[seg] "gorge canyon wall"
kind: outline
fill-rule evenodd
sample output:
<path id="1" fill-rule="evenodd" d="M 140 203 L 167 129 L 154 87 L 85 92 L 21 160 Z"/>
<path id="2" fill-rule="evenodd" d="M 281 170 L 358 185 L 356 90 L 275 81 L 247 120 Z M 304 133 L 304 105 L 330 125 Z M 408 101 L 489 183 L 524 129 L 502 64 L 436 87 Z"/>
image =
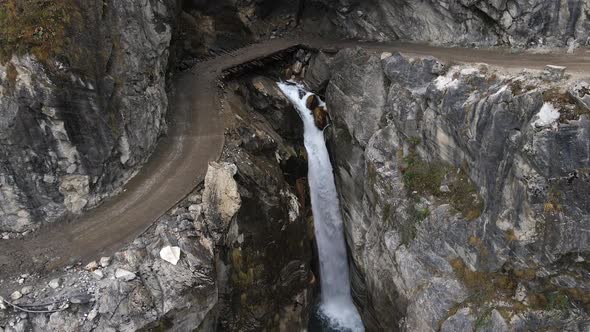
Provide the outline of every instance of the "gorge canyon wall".
<path id="1" fill-rule="evenodd" d="M 70 214 L 77 214 L 99 202 L 103 197 L 115 192 L 149 156 L 160 134 L 165 133 L 167 104 L 165 85 L 169 49 L 176 8 L 173 1 L 84 2 L 60 1 L 53 6 L 64 5 L 59 8 L 25 8 L 13 10 L 39 10 L 27 14 L 33 16 L 52 9 L 57 11 L 48 23 L 39 22 L 29 50 L 16 51 L 16 46 L 26 48 L 25 42 L 19 39 L 18 44 L 4 44 L 3 47 L 14 47 L 0 66 L 0 141 L 0 231 L 21 233 L 38 227 L 41 222 L 50 222 Z M 16 25 L 16 29 L 29 29 L 28 22 L 6 22 L 2 24 Z"/>
<path id="2" fill-rule="evenodd" d="M 538 71 L 514 71 L 483 64 L 459 65 L 432 58 L 398 54 L 375 55 L 356 48 L 291 59 L 305 65 L 304 82 L 325 98 L 333 121 L 327 132 L 344 217 L 351 264 L 352 293 L 368 330 L 445 331 L 471 330 L 490 331 L 541 329 L 584 331 L 590 327 L 589 241 L 590 85 L 576 79 L 551 76 Z M 159 1 L 151 0 L 79 2 L 60 0 L 37 25 L 2 24 L 0 59 L 0 234 L 15 238 L 49 222 L 72 218 L 112 195 L 141 167 L 166 129 L 168 79 L 201 59 L 262 40 L 318 33 L 328 37 L 386 41 L 402 40 L 462 46 L 530 48 L 539 53 L 560 46 L 559 53 L 589 46 L 589 0 L 519 1 L 502 0 L 240 1 Z M 238 331 L 279 328 L 296 330 L 305 327 L 317 282 L 313 267 L 313 228 L 307 198 L 301 123 L 291 106 L 273 85 L 273 78 L 285 76 L 274 68 L 272 74 L 248 76 L 224 87 L 232 91 L 224 106 L 227 144 L 220 162 L 212 166 L 204 188 L 200 188 L 164 216 L 150 230 L 116 254 L 111 263 L 86 270 L 80 266 L 60 273 L 57 290 L 48 284 L 55 276 L 27 276 L 36 286 L 21 301 L 69 301 L 69 309 L 51 314 L 22 315 L 0 308 L 0 325 L 9 331 L 52 330 L 191 328 Z M 183 255 L 178 267 L 163 262 L 157 255 L 163 244 L 180 246 Z M 17 50 L 23 42 L 17 28 L 31 37 L 30 45 Z M 2 7 L 0 22 L 11 15 L 11 7 Z"/>
<path id="3" fill-rule="evenodd" d="M 450 66 L 434 58 L 384 54 L 381 59 L 360 49 L 347 49 L 332 57 L 320 53 L 313 59 L 311 70 L 323 75 L 310 75 L 310 85 L 327 85 L 325 95 L 334 123 L 330 140 L 354 269 L 353 289 L 369 329 L 379 330 L 396 326 L 407 331 L 495 329 L 553 328 L 582 331 L 588 327 L 589 284 L 587 278 L 589 207 L 587 203 L 589 156 L 587 147 L 589 128 L 588 83 L 575 80 L 552 82 L 540 71 L 510 72 L 483 64 Z"/>
<path id="4" fill-rule="evenodd" d="M 328 8 L 329 14 L 314 20 L 328 34 L 332 34 L 335 29 L 345 36 L 357 39 L 382 40 L 412 40 L 447 45 L 535 47 L 540 46 L 586 46 L 589 42 L 589 30 L 590 3 L 586 0 L 541 0 L 523 1 L 501 0 L 431 0 L 423 1 L 401 0 L 375 0 L 365 1 L 343 0 L 336 1 L 324 0 L 314 0 L 308 5 L 316 6 L 316 10 Z"/>

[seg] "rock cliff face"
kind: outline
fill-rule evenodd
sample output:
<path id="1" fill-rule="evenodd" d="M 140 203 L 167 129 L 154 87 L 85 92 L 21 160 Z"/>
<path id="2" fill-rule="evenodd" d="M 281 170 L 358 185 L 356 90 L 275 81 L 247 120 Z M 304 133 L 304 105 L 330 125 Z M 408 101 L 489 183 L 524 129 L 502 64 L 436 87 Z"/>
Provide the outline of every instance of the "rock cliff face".
<path id="1" fill-rule="evenodd" d="M 564 80 L 552 82 L 546 74 L 534 71 L 511 73 L 487 66 L 449 66 L 433 58 L 413 58 L 400 54 L 383 56 L 383 61 L 360 50 L 343 50 L 333 57 L 319 55 L 311 61 L 310 75 L 314 84 L 327 82 L 326 99 L 333 121 L 331 143 L 353 265 L 353 292 L 359 302 L 368 328 L 374 330 L 395 327 L 408 331 L 513 330 L 553 328 L 581 332 L 590 326 L 588 273 L 590 208 L 587 202 L 590 160 L 587 147 L 590 122 L 590 110 L 581 99 L 588 98 L 587 83 Z M 314 65 L 322 75 L 312 74 Z"/>
<path id="2" fill-rule="evenodd" d="M 178 41 L 174 48 L 174 53 L 177 58 L 176 62 L 179 68 L 188 68 L 199 58 L 209 57 L 253 43 L 257 41 L 281 37 L 297 28 L 301 20 L 303 12 L 303 0 L 292 1 L 288 0 L 258 1 L 238 0 L 188 0 L 183 2 L 183 11 L 178 20 Z"/>
<path id="3" fill-rule="evenodd" d="M 308 7 L 314 6 L 316 11 L 325 11 L 329 13 L 317 24 L 332 35 L 334 27 L 348 37 L 378 40 L 392 40 L 396 39 L 425 41 L 437 44 L 485 45 L 538 46 L 542 45 L 559 46 L 580 44 L 589 45 L 590 3 L 586 0 L 560 0 L 550 1 L 540 0 L 522 1 L 500 0 L 431 0 L 423 1 L 401 0 L 379 0 L 365 1 L 343 0 L 334 1 L 326 0 L 313 0 Z"/>
<path id="4" fill-rule="evenodd" d="M 52 221 L 71 213 L 78 213 L 97 204 L 106 196 L 117 190 L 149 156 L 159 135 L 165 132 L 166 96 L 164 91 L 169 52 L 173 52 L 172 62 L 182 68 L 188 68 L 198 57 L 211 56 L 261 39 L 277 37 L 292 31 L 320 31 L 333 36 L 338 32 L 347 37 L 383 40 L 403 39 L 447 44 L 532 46 L 537 45 L 587 45 L 590 28 L 588 18 L 589 5 L 587 1 L 531 1 L 524 3 L 509 1 L 373 1 L 365 2 L 343 1 L 182 1 L 156 1 L 140 0 L 123 3 L 105 1 L 85 2 L 73 0 L 59 0 L 55 4 L 68 4 L 47 22 L 68 21 L 61 30 L 41 22 L 39 26 L 23 26 L 23 31 L 31 30 L 31 49 L 21 50 L 6 58 L 6 49 L 0 49 L 0 110 L 3 116 L 0 125 L 0 176 L 2 209 L 0 213 L 0 231 L 21 233 L 37 227 L 41 221 Z M 8 47 L 25 45 L 17 31 L 1 30 L 0 37 L 6 39 Z M 174 26 L 178 27 L 174 47 L 170 48 Z M 45 19 L 45 15 L 31 14 L 33 18 Z"/>
<path id="5" fill-rule="evenodd" d="M 260 77 L 245 78 L 242 85 L 233 82 L 230 95 L 225 112 L 228 128 L 227 143 L 221 162 L 210 164 L 204 184 L 131 244 L 110 258 L 55 273 L 51 276 L 29 275 L 3 283 L 4 290 L 17 291 L 20 296 L 9 300 L 19 306 L 43 305 L 33 307 L 51 312 L 25 315 L 18 310 L 6 310 L 4 302 L 0 307 L 0 324 L 8 331 L 72 331 L 112 330 L 125 331 L 169 329 L 177 331 L 187 331 L 197 328 L 201 331 L 259 331 L 265 328 L 298 331 L 307 326 L 309 308 L 312 304 L 313 276 L 311 272 L 313 231 L 304 186 L 296 185 L 301 176 L 305 176 L 305 162 L 298 152 L 301 148 L 301 126 L 288 126 L 297 115 L 270 78 Z M 180 259 L 175 265 L 163 259 L 160 250 L 167 246 L 179 247 Z M 272 128 L 289 128 L 291 138 L 283 138 Z"/>
<path id="6" fill-rule="evenodd" d="M 224 112 L 228 118 L 228 134 L 223 158 L 236 165 L 236 178 L 241 205 L 233 220 L 228 221 L 229 230 L 224 240 L 224 248 L 220 256 L 223 263 L 218 266 L 218 272 L 226 282 L 223 286 L 220 307 L 219 331 L 251 331 L 272 330 L 298 331 L 306 328 L 310 307 L 312 303 L 313 274 L 311 273 L 313 228 L 308 218 L 309 210 L 304 208 L 307 196 L 300 184 L 306 172 L 305 161 L 301 153 L 301 126 L 291 126 L 298 116 L 270 78 L 260 76 L 245 78 L 242 84 L 232 84 L 229 88 L 228 98 Z M 228 195 L 224 192 L 220 197 L 228 201 Z M 288 132 L 294 133 L 295 140 L 289 138 Z"/>
<path id="7" fill-rule="evenodd" d="M 24 314 L 21 310 L 5 310 L 8 304 L 0 301 L 0 327 L 8 331 L 125 331 L 148 330 L 251 331 L 270 330 L 299 331 L 307 326 L 309 308 L 313 300 L 313 275 L 311 271 L 313 231 L 303 189 L 296 191 L 305 175 L 305 162 L 300 154 L 301 126 L 290 126 L 297 115 L 269 78 L 258 76 L 243 79 L 242 84 L 232 83 L 224 114 L 228 130 L 225 150 L 221 161 L 210 163 L 203 187 L 198 188 L 177 206 L 159 219 L 150 229 L 112 257 L 55 272 L 50 277 L 43 275 L 27 275 L 2 282 L 3 291 L 16 292 L 9 301 L 18 306 L 49 312 Z M 164 260 L 160 250 L 167 246 L 178 247 L 181 255 L 176 265 Z M 283 139 L 277 132 L 286 133 Z"/>
<path id="8" fill-rule="evenodd" d="M 580 331 L 589 330 L 590 188 L 590 85 L 538 72 L 512 73 L 484 65 L 474 67 L 450 66 L 433 58 L 413 58 L 398 54 L 379 57 L 351 48 L 334 55 L 318 53 L 311 60 L 306 54 L 287 72 L 304 76 L 311 88 L 325 95 L 331 115 L 330 140 L 351 256 L 353 292 L 369 330 L 429 331 L 550 329 Z M 573 47 L 589 44 L 589 2 L 580 0 L 530 1 L 407 0 L 337 1 L 234 1 L 116 0 L 92 1 L 57 0 L 50 3 L 70 3 L 67 37 L 54 50 L 38 46 L 6 56 L 0 44 L 0 232 L 9 237 L 88 209 L 119 189 L 149 156 L 159 135 L 165 133 L 167 103 L 165 83 L 169 62 L 187 69 L 198 57 L 211 56 L 260 39 L 277 37 L 299 26 L 304 31 L 375 40 L 403 39 L 444 44 Z M 230 84 L 223 114 L 226 121 L 226 145 L 221 162 L 211 164 L 205 184 L 110 261 L 44 276 L 22 276 L 2 283 L 18 291 L 10 301 L 53 313 L 28 314 L 6 310 L 0 302 L 0 325 L 10 331 L 41 330 L 70 331 L 154 329 L 252 331 L 267 329 L 300 330 L 306 327 L 314 279 L 311 267 L 313 234 L 305 183 L 305 154 L 301 145 L 301 122 L 269 77 L 243 77 L 240 85 Z M 29 32 L 34 44 L 48 36 L 62 37 L 62 30 L 40 26 Z M 162 246 L 178 246 L 182 256 L 176 266 L 160 258 Z M 16 34 L 0 30 L 0 42 Z"/>
<path id="9" fill-rule="evenodd" d="M 71 1 L 69 12 L 61 14 L 76 18 L 67 28 L 70 37 L 62 50 L 55 50 L 45 58 L 40 58 L 39 51 L 13 54 L 0 68 L 0 232 L 23 232 L 37 227 L 43 221 L 52 221 L 69 213 L 78 213 L 96 204 L 105 196 L 116 190 L 149 155 L 159 135 L 164 132 L 167 101 L 165 90 L 165 74 L 168 62 L 168 52 L 176 10 L 175 1 L 138 0 L 134 1 Z M 49 39 L 44 46 L 50 50 L 53 41 Z"/>

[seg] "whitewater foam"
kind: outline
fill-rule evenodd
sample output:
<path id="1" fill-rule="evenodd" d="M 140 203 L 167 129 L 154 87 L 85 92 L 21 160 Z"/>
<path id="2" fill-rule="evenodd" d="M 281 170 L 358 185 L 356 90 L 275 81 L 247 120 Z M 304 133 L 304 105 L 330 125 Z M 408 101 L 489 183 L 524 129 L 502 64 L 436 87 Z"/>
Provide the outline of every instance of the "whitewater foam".
<path id="1" fill-rule="evenodd" d="M 305 91 L 303 86 L 292 83 L 278 83 L 279 87 L 288 99 L 292 102 L 304 124 L 304 142 L 308 157 L 308 177 L 314 222 L 320 265 L 321 295 L 318 315 L 335 330 L 355 331 L 365 331 L 358 311 L 353 303 L 350 291 L 350 282 L 342 218 L 331 164 L 324 137 L 323 132 L 315 126 L 313 114 L 306 106 L 306 99 L 313 94 Z M 326 105 L 322 102 L 322 107 Z"/>

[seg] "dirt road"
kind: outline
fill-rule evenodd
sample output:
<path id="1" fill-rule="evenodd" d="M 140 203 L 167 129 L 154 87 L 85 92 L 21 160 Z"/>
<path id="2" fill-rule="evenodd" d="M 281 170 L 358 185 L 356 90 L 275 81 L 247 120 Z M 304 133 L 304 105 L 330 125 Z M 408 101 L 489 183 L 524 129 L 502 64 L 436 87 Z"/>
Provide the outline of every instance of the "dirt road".
<path id="1" fill-rule="evenodd" d="M 361 47 L 374 52 L 389 51 L 420 55 L 432 55 L 448 61 L 463 62 L 483 62 L 509 68 L 530 68 L 541 69 L 547 64 L 567 66 L 569 71 L 577 74 L 587 74 L 590 68 L 590 53 L 583 49 L 572 55 L 557 54 L 539 55 L 522 53 L 516 54 L 500 50 L 482 50 L 451 48 L 443 48 L 407 43 L 378 43 L 343 41 L 335 42 L 316 39 L 307 39 L 302 42 L 295 40 L 275 40 L 253 45 L 199 64 L 189 72 L 181 74 L 175 81 L 175 93 L 171 99 L 169 113 L 169 131 L 167 137 L 161 139 L 149 161 L 124 188 L 123 192 L 73 222 L 47 225 L 24 239 L 12 240 L 0 240 L 0 280 L 22 273 L 50 270 L 80 261 L 84 263 L 104 255 L 110 255 L 124 246 L 148 228 L 156 220 L 193 190 L 204 178 L 208 162 L 219 158 L 224 144 L 224 130 L 221 118 L 218 114 L 219 105 L 217 79 L 225 69 L 300 44 L 315 48 Z"/>

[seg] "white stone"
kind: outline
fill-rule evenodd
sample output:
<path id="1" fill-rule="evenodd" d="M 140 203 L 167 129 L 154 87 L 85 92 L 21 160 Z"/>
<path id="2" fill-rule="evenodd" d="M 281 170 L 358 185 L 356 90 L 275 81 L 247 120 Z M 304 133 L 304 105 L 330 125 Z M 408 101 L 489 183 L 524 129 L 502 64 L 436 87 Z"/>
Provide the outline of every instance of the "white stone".
<path id="1" fill-rule="evenodd" d="M 22 288 L 20 292 L 24 295 L 26 295 L 32 292 L 33 288 L 32 286 L 26 286 Z"/>
<path id="2" fill-rule="evenodd" d="M 473 74 L 478 73 L 478 69 L 474 67 L 465 67 L 460 70 L 460 74 L 464 76 L 472 75 Z"/>
<path id="3" fill-rule="evenodd" d="M 88 271 L 93 271 L 97 269 L 98 267 L 98 263 L 95 261 L 93 261 L 89 263 L 85 266 L 85 269 Z"/>
<path id="4" fill-rule="evenodd" d="M 451 191 L 449 187 L 447 186 L 449 185 L 441 185 L 439 189 L 440 192 L 447 193 Z"/>
<path id="5" fill-rule="evenodd" d="M 443 76 L 439 76 L 434 82 L 438 90 L 454 89 L 458 86 L 459 82 L 458 80 L 453 77 L 456 72 L 450 71 L 452 72 L 450 72 Z"/>
<path id="6" fill-rule="evenodd" d="M 88 314 L 89 315 L 85 318 L 89 321 L 90 321 L 94 320 L 97 317 L 98 313 L 98 312 L 97 308 L 93 308 Z"/>
<path id="7" fill-rule="evenodd" d="M 110 265 L 111 259 L 110 257 L 101 257 L 100 260 L 100 266 L 104 268 Z"/>
<path id="8" fill-rule="evenodd" d="M 181 252 L 179 247 L 175 246 L 164 246 L 160 251 L 160 257 L 164 260 L 174 265 L 176 265 L 180 259 L 180 254 Z"/>
<path id="9" fill-rule="evenodd" d="M 559 118 L 560 114 L 554 106 L 550 103 L 544 103 L 538 114 L 536 116 L 537 118 L 532 124 L 533 127 L 549 127 L 555 123 Z"/>
<path id="10" fill-rule="evenodd" d="M 7 308 L 4 302 L 4 298 L 0 296 L 0 310 L 6 310 Z M 2 332 L 1 329 L 0 332 Z"/>
<path id="11" fill-rule="evenodd" d="M 59 287 L 60 285 L 60 280 L 57 278 L 52 280 L 49 283 L 49 287 L 52 287 L 50 288 L 55 289 Z"/>
<path id="12" fill-rule="evenodd" d="M 302 63 L 299 61 L 298 61 L 292 66 L 291 70 L 292 68 L 293 73 L 297 75 L 301 73 L 303 69 L 303 63 Z"/>
<path id="13" fill-rule="evenodd" d="M 203 193 L 203 207 L 206 216 L 210 219 L 224 227 L 228 226 L 232 218 L 239 209 L 241 205 L 241 198 L 239 193 L 237 184 L 233 177 L 237 172 L 237 168 L 234 164 L 210 162 L 205 179 L 205 187 Z"/>
<path id="14" fill-rule="evenodd" d="M 564 77 L 566 69 L 566 67 L 560 66 L 550 65 L 546 65 L 545 70 L 546 68 L 545 72 L 546 78 L 552 80 L 557 81 L 555 80 L 560 80 Z"/>
<path id="15" fill-rule="evenodd" d="M 22 298 L 23 294 L 19 291 L 14 291 L 16 292 L 13 292 L 10 296 L 12 300 L 17 300 L 21 298 Z"/>
<path id="16" fill-rule="evenodd" d="M 80 213 L 87 204 L 88 203 L 89 185 L 89 177 L 82 175 L 69 175 L 61 178 L 60 181 L 59 190 L 64 196 L 64 204 L 68 210 L 74 213 Z"/>
<path id="17" fill-rule="evenodd" d="M 568 43 L 568 47 L 567 52 L 568 54 L 572 54 L 576 51 L 574 50 L 579 47 L 579 46 L 578 42 L 574 39 L 573 39 Z"/>
<path id="18" fill-rule="evenodd" d="M 130 158 L 130 147 L 127 136 L 126 135 L 122 135 L 119 144 L 119 150 L 121 153 L 120 160 L 121 164 L 125 165 Z"/>
<path id="19" fill-rule="evenodd" d="M 71 166 L 70 164 L 66 170 L 67 175 L 68 174 L 72 174 L 76 172 L 77 168 L 77 165 L 73 164 L 71 164 Z"/>
<path id="20" fill-rule="evenodd" d="M 520 302 L 524 302 L 527 296 L 527 292 L 525 287 L 523 284 L 519 283 L 516 289 L 514 297 L 515 300 Z"/>
<path id="21" fill-rule="evenodd" d="M 94 278 L 98 280 L 99 280 L 103 279 L 104 275 L 104 273 L 100 270 L 97 269 L 92 272 Z"/>
<path id="22" fill-rule="evenodd" d="M 386 59 L 392 56 L 392 53 L 390 52 L 383 52 L 382 54 L 381 52 L 380 59 L 382 60 Z"/>
<path id="23" fill-rule="evenodd" d="M 191 212 L 200 212 L 201 210 L 201 205 L 197 204 L 192 204 L 194 205 L 190 205 L 188 209 Z"/>
<path id="24" fill-rule="evenodd" d="M 197 194 L 189 196 L 188 201 L 192 203 L 196 203 L 200 202 L 202 198 L 201 195 Z"/>
<path id="25" fill-rule="evenodd" d="M 41 112 L 51 118 L 55 118 L 57 113 L 57 108 L 52 107 L 42 106 L 41 108 Z"/>
<path id="26" fill-rule="evenodd" d="M 127 281 L 130 281 L 136 278 L 136 274 L 130 271 L 121 268 L 117 268 L 115 272 L 115 278 L 120 279 Z"/>

